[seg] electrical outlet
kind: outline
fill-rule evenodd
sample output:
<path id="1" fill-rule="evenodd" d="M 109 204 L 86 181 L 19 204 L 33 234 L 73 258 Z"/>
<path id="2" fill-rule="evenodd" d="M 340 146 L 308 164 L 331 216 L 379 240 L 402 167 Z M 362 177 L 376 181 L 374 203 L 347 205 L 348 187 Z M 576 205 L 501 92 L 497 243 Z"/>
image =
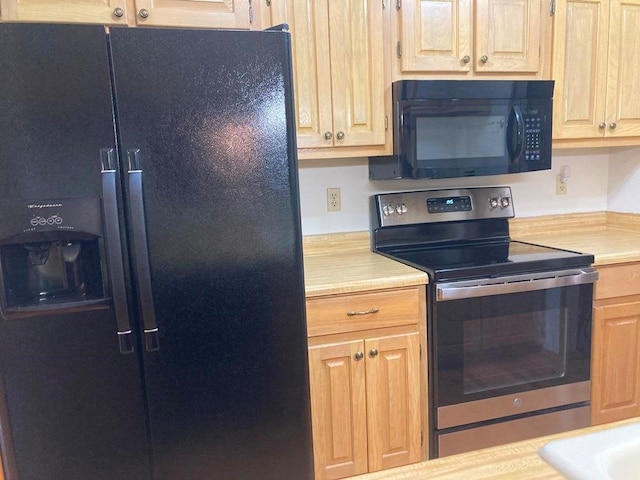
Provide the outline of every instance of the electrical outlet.
<path id="1" fill-rule="evenodd" d="M 341 192 L 340 188 L 327 188 L 327 211 L 334 212 L 341 211 Z"/>
<path id="2" fill-rule="evenodd" d="M 562 175 L 558 174 L 556 176 L 556 195 L 566 195 L 567 193 L 567 183 L 566 181 L 562 182 Z"/>

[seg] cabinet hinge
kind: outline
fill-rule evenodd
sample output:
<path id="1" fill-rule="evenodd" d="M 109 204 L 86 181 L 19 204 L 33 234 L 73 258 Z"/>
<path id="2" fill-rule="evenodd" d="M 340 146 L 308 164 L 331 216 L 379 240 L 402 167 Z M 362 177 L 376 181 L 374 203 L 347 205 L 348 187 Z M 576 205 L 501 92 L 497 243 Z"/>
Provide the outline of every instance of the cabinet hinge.
<path id="1" fill-rule="evenodd" d="M 399 40 L 397 43 L 396 49 L 396 53 L 398 58 L 401 58 L 402 52 L 401 43 Z"/>
<path id="2" fill-rule="evenodd" d="M 552 16 L 555 14 L 556 8 L 556 1 L 554 0 L 550 0 L 550 16 Z"/>
<path id="3" fill-rule="evenodd" d="M 400 10 L 401 8 L 401 0 L 396 0 L 396 10 Z"/>
<path id="4" fill-rule="evenodd" d="M 382 0 L 382 7 L 384 11 L 386 8 L 386 0 Z"/>

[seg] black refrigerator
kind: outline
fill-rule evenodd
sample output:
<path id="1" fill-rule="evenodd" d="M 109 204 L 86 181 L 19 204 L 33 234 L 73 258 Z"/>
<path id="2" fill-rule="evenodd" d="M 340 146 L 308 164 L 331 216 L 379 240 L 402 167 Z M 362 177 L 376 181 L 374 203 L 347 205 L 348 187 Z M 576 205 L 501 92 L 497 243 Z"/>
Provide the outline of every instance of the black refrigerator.
<path id="1" fill-rule="evenodd" d="M 103 26 L 0 24 L 0 435 L 4 468 L 9 480 L 87 479 L 309 479 L 313 477 L 301 235 L 289 35 L 283 27 L 260 32 L 171 29 L 113 28 L 106 32 Z"/>

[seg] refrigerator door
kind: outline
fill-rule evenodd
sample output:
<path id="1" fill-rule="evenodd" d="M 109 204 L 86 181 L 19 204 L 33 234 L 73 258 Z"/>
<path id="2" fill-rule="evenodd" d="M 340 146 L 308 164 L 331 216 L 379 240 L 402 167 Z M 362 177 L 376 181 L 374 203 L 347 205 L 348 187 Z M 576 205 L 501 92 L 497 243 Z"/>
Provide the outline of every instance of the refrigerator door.
<path id="1" fill-rule="evenodd" d="M 144 370 L 153 456 L 153 479 L 313 478 L 298 182 L 291 91 L 289 34 L 281 32 L 252 32 L 131 29 L 111 28 L 111 43 L 121 157 L 131 159 L 131 174 L 140 176 L 140 193 L 134 180 L 127 195 L 135 205 L 129 211 L 128 231 L 135 236 L 143 227 L 147 249 L 133 247 L 135 284 L 142 297 L 139 304 L 146 330 L 157 328 L 157 338 L 150 340 L 144 353 Z"/>
<path id="2" fill-rule="evenodd" d="M 104 291 L 93 292 L 96 297 L 104 296 L 103 302 L 72 301 L 61 306 L 53 296 L 23 312 L 16 308 L 0 320 L 0 359 L 3 391 L 0 400 L 3 463 L 8 479 L 144 479 L 150 476 L 140 367 L 135 354 L 120 354 L 118 324 L 111 299 L 110 272 L 104 238 L 96 231 L 94 243 L 99 256 L 94 266 L 102 271 Z M 52 218 L 64 228 L 75 214 L 69 205 L 95 205 L 94 215 L 103 216 L 101 148 L 116 148 L 107 46 L 104 28 L 95 26 L 0 24 L 0 129 L 3 133 L 0 145 L 0 205 L 30 204 L 40 218 Z M 82 254 L 77 245 L 55 244 L 61 268 L 45 270 L 51 259 L 39 258 L 42 279 L 50 273 L 61 275 L 59 289 L 63 293 L 72 290 L 67 283 L 70 268 Z M 53 228 L 46 235 L 75 234 L 72 227 L 57 229 Z M 4 206 L 0 211 L 0 224 L 4 225 L 13 212 Z M 73 292 L 81 297 L 87 286 L 84 281 L 77 280 Z M 20 252 L 20 246 L 3 243 L 0 248 Z M 10 273 L 4 263 L 2 275 L 6 286 Z M 97 230 L 105 230 L 102 218 L 96 218 Z M 20 284 L 19 280 L 11 275 L 10 284 Z"/>

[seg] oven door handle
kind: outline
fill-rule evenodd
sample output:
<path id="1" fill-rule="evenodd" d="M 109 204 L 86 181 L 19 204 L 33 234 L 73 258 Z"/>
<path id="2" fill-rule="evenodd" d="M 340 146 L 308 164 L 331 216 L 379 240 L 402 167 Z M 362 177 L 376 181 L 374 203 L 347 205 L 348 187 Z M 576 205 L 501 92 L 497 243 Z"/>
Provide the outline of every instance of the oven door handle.
<path id="1" fill-rule="evenodd" d="M 598 278 L 598 273 L 593 267 L 586 268 L 508 276 L 446 283 L 436 285 L 436 301 L 446 301 L 493 295 L 498 295 L 556 288 L 583 284 L 594 283 Z"/>

